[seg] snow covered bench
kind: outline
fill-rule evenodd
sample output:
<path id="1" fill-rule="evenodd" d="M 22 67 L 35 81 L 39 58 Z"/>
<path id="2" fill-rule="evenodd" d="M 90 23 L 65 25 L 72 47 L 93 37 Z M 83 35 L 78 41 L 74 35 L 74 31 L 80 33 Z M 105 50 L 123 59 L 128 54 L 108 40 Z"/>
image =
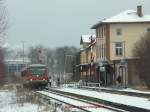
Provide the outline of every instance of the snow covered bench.
<path id="1" fill-rule="evenodd" d="M 99 83 L 86 83 L 88 84 L 84 83 L 84 85 L 78 87 L 80 88 L 92 90 L 100 90 L 101 84 Z"/>
<path id="2" fill-rule="evenodd" d="M 87 83 L 87 86 L 94 87 L 100 87 L 100 83 Z"/>

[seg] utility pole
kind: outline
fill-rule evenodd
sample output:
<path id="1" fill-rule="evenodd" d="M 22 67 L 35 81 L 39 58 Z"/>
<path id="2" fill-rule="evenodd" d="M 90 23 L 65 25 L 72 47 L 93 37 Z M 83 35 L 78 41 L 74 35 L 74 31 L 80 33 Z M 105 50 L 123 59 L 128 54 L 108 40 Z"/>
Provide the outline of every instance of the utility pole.
<path id="1" fill-rule="evenodd" d="M 10 83 L 10 78 L 9 67 L 9 61 L 7 62 L 8 68 L 8 72 L 7 70 L 8 74 L 8 83 Z"/>
<path id="2" fill-rule="evenodd" d="M 24 47 L 25 41 L 22 41 L 23 53 L 23 68 L 24 66 Z"/>

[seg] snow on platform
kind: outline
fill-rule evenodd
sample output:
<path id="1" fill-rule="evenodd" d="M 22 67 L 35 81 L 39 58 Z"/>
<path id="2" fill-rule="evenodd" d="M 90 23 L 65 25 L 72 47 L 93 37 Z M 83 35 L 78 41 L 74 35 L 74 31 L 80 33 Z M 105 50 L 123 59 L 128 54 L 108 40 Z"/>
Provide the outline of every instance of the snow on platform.
<path id="1" fill-rule="evenodd" d="M 121 91 L 132 92 L 136 93 L 149 94 L 150 96 L 150 91 L 143 91 L 137 90 L 130 88 L 126 88 L 128 89 L 118 90 Z"/>
<path id="2" fill-rule="evenodd" d="M 104 100 L 112 102 L 121 104 L 128 105 L 136 107 L 150 110 L 150 100 L 149 102 L 148 98 L 143 98 L 131 96 L 123 95 L 114 94 L 110 93 L 106 93 L 101 91 L 100 92 L 87 90 L 76 89 L 70 88 L 58 88 L 60 89 L 56 89 L 56 90 L 72 93 L 82 95 L 95 98 Z"/>
<path id="3" fill-rule="evenodd" d="M 96 106 L 91 104 L 79 101 L 69 98 L 58 95 L 43 91 L 37 91 L 40 93 L 48 96 L 54 99 L 56 99 L 60 101 L 60 102 L 64 102 L 71 105 L 75 106 L 79 108 L 83 108 L 85 110 L 92 112 L 114 112 L 112 110 L 104 109 L 106 108 Z M 71 108 L 73 108 L 72 106 Z"/>
<path id="4" fill-rule="evenodd" d="M 105 92 L 106 91 L 111 92 L 109 93 L 113 92 L 111 93 L 116 92 L 123 94 L 129 95 L 130 97 L 130 95 L 133 96 L 139 96 L 137 95 L 144 97 L 149 97 L 150 95 L 150 91 L 142 91 L 130 88 L 117 88 L 113 87 L 115 88 L 111 87 L 106 87 L 108 88 L 104 87 L 95 87 L 85 86 L 81 86 L 79 87 L 85 89 L 83 88 L 87 89 L 96 90 L 101 90 Z"/>

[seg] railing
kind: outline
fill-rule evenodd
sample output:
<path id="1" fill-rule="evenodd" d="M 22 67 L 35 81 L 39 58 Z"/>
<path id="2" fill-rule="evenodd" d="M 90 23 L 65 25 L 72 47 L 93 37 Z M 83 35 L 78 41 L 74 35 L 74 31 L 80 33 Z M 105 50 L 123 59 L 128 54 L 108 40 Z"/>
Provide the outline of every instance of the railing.
<path id="1" fill-rule="evenodd" d="M 62 87 L 78 87 L 79 85 L 79 83 L 66 83 L 68 84 L 63 84 Z"/>
<path id="2" fill-rule="evenodd" d="M 62 87 L 74 87 L 78 88 L 79 87 L 84 87 L 82 86 L 87 87 L 101 87 L 101 84 L 100 83 L 96 83 L 88 82 L 89 83 L 83 82 L 74 82 L 76 83 L 71 83 L 63 84 Z"/>

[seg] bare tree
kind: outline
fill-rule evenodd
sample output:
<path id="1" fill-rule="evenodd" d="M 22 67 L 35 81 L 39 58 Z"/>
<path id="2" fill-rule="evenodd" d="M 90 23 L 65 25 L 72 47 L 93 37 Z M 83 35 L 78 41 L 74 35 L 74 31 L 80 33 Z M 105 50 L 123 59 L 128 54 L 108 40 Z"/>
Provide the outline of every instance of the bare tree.
<path id="1" fill-rule="evenodd" d="M 72 47 L 68 46 L 63 46 L 65 47 L 60 47 L 56 48 L 55 60 L 56 59 L 57 60 L 57 64 L 56 68 L 58 73 L 63 74 L 64 72 L 65 71 L 69 73 L 73 73 L 74 72 L 73 69 L 74 65 L 75 67 L 75 62 L 76 60 L 75 55 L 78 51 L 79 50 L 75 47 L 71 46 Z"/>
<path id="2" fill-rule="evenodd" d="M 38 46 L 32 46 L 29 48 L 29 52 L 28 56 L 32 64 L 34 64 L 38 63 L 39 54 L 38 51 L 40 47 L 41 49 L 40 45 Z"/>
<path id="3" fill-rule="evenodd" d="M 3 59 L 4 60 L 3 48 L 2 45 L 4 44 L 4 40 L 6 32 L 7 26 L 8 26 L 7 21 L 7 15 L 6 11 L 7 13 L 6 8 L 4 5 L 4 0 L 0 0 L 0 85 L 4 82 L 5 74 L 4 70 L 5 72 L 4 67 L 5 69 L 3 61 L 4 63 Z"/>
<path id="4" fill-rule="evenodd" d="M 0 49 L 0 86 L 4 81 L 5 76 L 4 78 L 5 75 L 3 74 L 5 73 L 5 69 L 3 61 L 4 57 L 3 55 L 3 51 L 4 50 Z"/>
<path id="5" fill-rule="evenodd" d="M 0 45 L 1 47 L 4 41 L 4 38 L 6 34 L 6 30 L 8 27 L 8 19 L 6 7 L 4 5 L 4 0 L 0 0 Z"/>
<path id="6" fill-rule="evenodd" d="M 60 47 L 58 47 L 55 49 L 46 48 L 40 45 L 37 46 L 33 46 L 29 48 L 29 55 L 28 53 L 29 58 L 31 61 L 31 63 L 38 63 L 38 49 L 40 48 L 44 51 L 45 57 L 45 61 L 44 65 L 45 64 L 48 66 L 50 74 L 51 75 L 53 76 L 55 74 L 59 75 L 64 73 L 64 69 L 68 72 L 73 73 L 74 71 L 73 72 L 73 67 L 75 67 L 76 62 L 75 57 L 77 56 L 75 56 L 78 50 L 77 48 L 68 46 Z M 69 55 L 72 57 L 68 60 L 66 60 L 66 56 Z M 65 63 L 66 61 L 66 65 Z"/>
<path id="7" fill-rule="evenodd" d="M 150 65 L 150 33 L 148 33 L 144 35 L 135 45 L 133 52 L 134 56 L 137 57 L 137 64 L 135 64 L 135 65 L 137 69 L 137 74 L 139 74 L 140 78 L 141 79 L 142 79 L 147 86 L 148 87 L 150 88 L 150 67 L 149 69 Z"/>

